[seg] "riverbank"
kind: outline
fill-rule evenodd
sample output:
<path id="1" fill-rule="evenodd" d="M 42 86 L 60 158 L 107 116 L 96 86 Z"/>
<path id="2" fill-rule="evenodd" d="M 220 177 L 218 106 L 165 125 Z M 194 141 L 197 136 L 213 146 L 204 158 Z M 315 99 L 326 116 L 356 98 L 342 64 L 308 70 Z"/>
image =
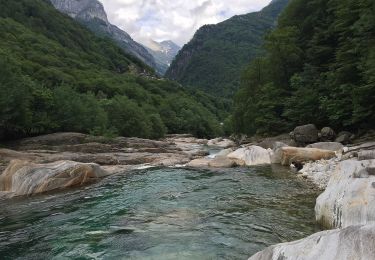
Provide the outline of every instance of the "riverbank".
<path id="1" fill-rule="evenodd" d="M 316 222 L 324 229 L 328 229 L 328 231 L 319 232 L 301 240 L 272 246 L 252 256 L 248 260 L 258 260 L 281 259 L 287 260 L 300 259 L 310 260 L 321 259 L 325 260 L 344 259 L 374 259 L 375 255 L 374 243 L 375 239 L 375 143 L 367 141 L 358 144 L 345 147 L 336 152 L 337 156 L 328 160 L 321 160 L 306 163 L 298 173 L 301 177 L 309 180 L 323 191 L 316 200 L 315 210 Z"/>
<path id="2" fill-rule="evenodd" d="M 164 167 L 213 168 L 228 168 L 238 166 L 250 166 L 279 164 L 294 167 L 300 177 L 307 179 L 323 191 L 317 200 L 315 208 L 317 222 L 324 228 L 335 230 L 321 232 L 302 240 L 273 246 L 255 255 L 251 259 L 277 259 L 282 256 L 286 259 L 327 259 L 335 259 L 354 254 L 366 257 L 375 255 L 370 246 L 374 241 L 375 207 L 375 143 L 362 139 L 355 145 L 344 145 L 338 142 L 320 142 L 307 145 L 301 145 L 287 135 L 270 138 L 246 141 L 239 144 L 227 139 L 220 138 L 211 140 L 197 139 L 188 135 L 171 135 L 159 141 L 135 138 L 122 138 L 109 139 L 74 133 L 57 133 L 48 135 L 25 139 L 6 144 L 6 148 L 0 149 L 0 170 L 4 171 L 0 178 L 0 197 L 7 198 L 16 196 L 31 195 L 91 184 L 111 175 L 124 174 L 133 170 L 159 166 Z M 340 250 L 342 236 L 351 243 L 347 250 Z M 321 242 L 328 240 L 334 240 L 327 251 L 322 250 Z M 304 141 L 307 136 L 302 136 Z"/>

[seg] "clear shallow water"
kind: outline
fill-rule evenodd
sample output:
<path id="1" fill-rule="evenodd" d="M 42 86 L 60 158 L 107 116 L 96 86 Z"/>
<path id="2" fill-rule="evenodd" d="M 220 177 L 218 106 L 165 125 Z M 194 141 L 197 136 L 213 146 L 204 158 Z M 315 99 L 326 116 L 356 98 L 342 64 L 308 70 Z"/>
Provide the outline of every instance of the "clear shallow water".
<path id="1" fill-rule="evenodd" d="M 6 259 L 242 259 L 246 259 L 253 254 L 271 244 L 298 239 L 315 232 L 313 208 L 317 194 L 307 183 L 298 179 L 283 168 L 259 167 L 255 168 L 222 170 L 218 172 L 182 169 L 150 169 L 127 175 L 112 176 L 95 185 L 80 189 L 28 198 L 0 201 L 0 259 Z"/>

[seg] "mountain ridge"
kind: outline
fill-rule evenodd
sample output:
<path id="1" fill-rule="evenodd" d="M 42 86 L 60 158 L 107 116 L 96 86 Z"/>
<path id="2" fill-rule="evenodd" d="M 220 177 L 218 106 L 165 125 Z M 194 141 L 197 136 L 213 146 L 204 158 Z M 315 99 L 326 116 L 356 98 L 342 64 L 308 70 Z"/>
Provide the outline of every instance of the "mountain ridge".
<path id="1" fill-rule="evenodd" d="M 147 49 L 155 59 L 157 65 L 157 69 L 160 74 L 164 75 L 167 70 L 175 57 L 181 48 L 181 47 L 177 45 L 177 44 L 170 40 L 160 41 L 162 42 L 151 41 L 146 47 Z"/>
<path id="2" fill-rule="evenodd" d="M 200 28 L 189 43 L 185 44 L 172 63 L 165 76 L 170 79 L 175 80 L 182 84 L 199 88 L 211 94 L 227 97 L 232 97 L 238 88 L 240 79 L 241 72 L 249 62 L 262 52 L 262 44 L 265 33 L 275 27 L 277 18 L 288 2 L 288 0 L 275 0 L 260 11 L 242 15 L 236 15 L 220 23 L 213 25 L 205 25 Z"/>
<path id="3" fill-rule="evenodd" d="M 122 48 L 127 52 L 133 55 L 151 67 L 157 70 L 157 66 L 154 58 L 143 45 L 133 40 L 128 33 L 116 26 L 110 23 L 107 17 L 107 14 L 102 3 L 96 0 L 49 0 L 57 10 L 68 15 L 77 20 L 87 27 L 92 31 L 98 35 L 108 37 L 114 40 Z"/>

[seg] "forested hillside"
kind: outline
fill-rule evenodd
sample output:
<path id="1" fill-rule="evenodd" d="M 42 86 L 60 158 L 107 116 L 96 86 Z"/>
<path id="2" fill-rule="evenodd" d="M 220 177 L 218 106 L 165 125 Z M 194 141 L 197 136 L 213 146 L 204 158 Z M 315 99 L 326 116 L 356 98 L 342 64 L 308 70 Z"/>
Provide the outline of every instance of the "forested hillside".
<path id="1" fill-rule="evenodd" d="M 375 2 L 371 0 L 293 0 L 279 19 L 279 24 L 276 30 L 268 35 L 265 45 L 267 53 L 264 57 L 256 59 L 244 73 L 240 90 L 235 99 L 235 109 L 233 120 L 236 131 L 248 134 L 260 133 L 265 134 L 289 131 L 293 126 L 306 123 L 314 123 L 320 126 L 331 126 L 337 129 L 362 130 L 375 127 Z"/>
<path id="2" fill-rule="evenodd" d="M 0 0 L 0 138 L 11 138 L 60 131 L 74 131 L 99 134 L 147 137 L 158 138 L 167 132 L 178 133 L 190 133 L 200 136 L 212 136 L 221 132 L 217 118 L 220 113 L 222 104 L 202 93 L 188 93 L 180 86 L 170 81 L 160 80 L 153 76 L 153 71 L 137 59 L 125 53 L 109 40 L 98 37 L 73 20 L 55 10 L 48 0 Z"/>
<path id="3" fill-rule="evenodd" d="M 259 55 L 262 50 L 263 37 L 265 33 L 272 29 L 276 24 L 277 17 L 286 5 L 289 0 L 273 0 L 270 5 L 266 7 L 261 11 L 233 17 L 221 23 L 214 25 L 205 25 L 197 31 L 193 38 L 178 54 L 165 75 L 171 79 L 176 80 L 184 85 L 198 88 L 214 95 L 229 98 L 238 90 L 240 80 L 241 72 L 252 59 Z"/>

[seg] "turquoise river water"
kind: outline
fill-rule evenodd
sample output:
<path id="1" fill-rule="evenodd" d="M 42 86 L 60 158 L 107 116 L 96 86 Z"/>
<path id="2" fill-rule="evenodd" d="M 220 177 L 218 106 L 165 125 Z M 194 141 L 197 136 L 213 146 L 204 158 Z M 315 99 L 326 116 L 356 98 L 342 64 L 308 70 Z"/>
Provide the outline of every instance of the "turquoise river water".
<path id="1" fill-rule="evenodd" d="M 0 259 L 6 259 L 194 259 L 244 259 L 272 244 L 298 239 L 316 232 L 313 209 L 317 193 L 310 185 L 283 168 L 273 168 L 269 167 L 239 168 L 214 171 L 177 168 L 156 168 L 138 171 L 133 173 L 113 176 L 91 186 L 46 195 L 0 201 Z"/>

